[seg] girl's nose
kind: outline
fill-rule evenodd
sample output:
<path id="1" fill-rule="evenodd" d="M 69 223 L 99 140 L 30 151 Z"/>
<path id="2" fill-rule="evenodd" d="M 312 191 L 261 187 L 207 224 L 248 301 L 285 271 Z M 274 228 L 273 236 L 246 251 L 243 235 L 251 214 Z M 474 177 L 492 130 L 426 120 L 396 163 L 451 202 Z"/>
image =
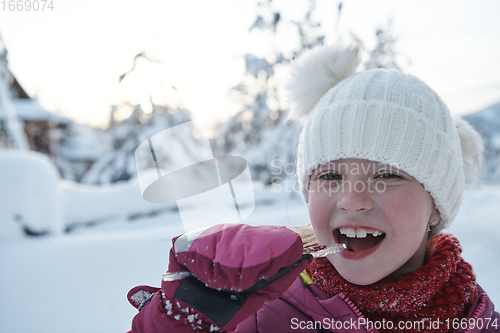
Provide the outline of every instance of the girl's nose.
<path id="1" fill-rule="evenodd" d="M 373 207 L 373 201 L 369 191 L 367 188 L 367 184 L 359 182 L 356 186 L 346 186 L 342 189 L 340 194 L 340 198 L 337 202 L 337 209 L 344 210 L 350 213 L 359 213 L 363 212 L 368 211 Z M 359 185 L 362 184 L 363 186 Z"/>

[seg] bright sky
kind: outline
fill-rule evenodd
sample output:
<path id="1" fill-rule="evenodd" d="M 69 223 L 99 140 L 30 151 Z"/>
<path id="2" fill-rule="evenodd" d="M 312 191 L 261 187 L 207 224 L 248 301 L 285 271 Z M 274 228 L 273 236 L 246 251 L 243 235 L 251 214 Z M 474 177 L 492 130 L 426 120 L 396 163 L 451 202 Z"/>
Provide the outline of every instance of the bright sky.
<path id="1" fill-rule="evenodd" d="M 260 34 L 248 34 L 248 30 L 257 16 L 257 0 L 85 0 L 53 0 L 54 11 L 11 11 L 0 6 L 0 32 L 8 49 L 11 70 L 31 96 L 36 96 L 44 107 L 51 111 L 59 112 L 78 121 L 104 127 L 109 117 L 110 105 L 118 102 L 127 92 L 118 85 L 118 77 L 131 68 L 134 56 L 143 50 L 159 59 L 163 65 L 164 81 L 177 87 L 184 106 L 193 112 L 198 119 L 208 124 L 238 112 L 238 107 L 228 95 L 229 88 L 239 83 L 244 70 L 241 56 L 248 52 L 261 56 L 278 46 L 275 41 Z M 376 27 L 385 26 L 389 18 L 393 19 L 394 31 L 399 38 L 398 51 L 411 62 L 402 61 L 403 70 L 413 73 L 425 81 L 438 92 L 453 112 L 459 114 L 476 111 L 500 100 L 500 1 L 494 0 L 345 0 L 340 25 L 341 31 L 345 34 L 352 32 L 370 47 L 375 43 L 374 32 Z M 333 41 L 338 0 L 318 0 L 316 16 L 327 32 L 327 42 Z M 301 18 L 307 9 L 306 0 L 274 0 L 273 5 L 286 17 Z"/>

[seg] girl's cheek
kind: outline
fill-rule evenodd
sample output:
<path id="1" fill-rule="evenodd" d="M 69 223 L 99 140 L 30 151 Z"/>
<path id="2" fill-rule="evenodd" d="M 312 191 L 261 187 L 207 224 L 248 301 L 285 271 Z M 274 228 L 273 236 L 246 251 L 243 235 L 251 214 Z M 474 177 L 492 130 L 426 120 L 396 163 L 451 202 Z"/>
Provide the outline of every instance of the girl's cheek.
<path id="1" fill-rule="evenodd" d="M 309 192 L 308 197 L 308 209 L 311 220 L 314 224 L 314 222 L 317 218 L 318 214 L 320 213 L 317 208 L 319 205 L 317 201 L 317 199 L 314 193 L 313 192 Z"/>
<path id="2" fill-rule="evenodd" d="M 311 222 L 315 228 L 321 228 L 328 227 L 331 215 L 331 203 L 320 195 L 316 193 L 310 193 L 309 200 L 309 204 L 308 206 Z"/>
<path id="3" fill-rule="evenodd" d="M 417 232 L 422 228 L 421 224 L 426 222 L 424 216 L 427 210 L 425 197 L 423 198 L 422 194 L 417 192 L 412 189 L 406 189 L 406 190 L 394 192 L 384 200 L 385 205 L 382 209 L 389 221 L 397 221 L 397 225 L 394 226 L 396 230 Z"/>

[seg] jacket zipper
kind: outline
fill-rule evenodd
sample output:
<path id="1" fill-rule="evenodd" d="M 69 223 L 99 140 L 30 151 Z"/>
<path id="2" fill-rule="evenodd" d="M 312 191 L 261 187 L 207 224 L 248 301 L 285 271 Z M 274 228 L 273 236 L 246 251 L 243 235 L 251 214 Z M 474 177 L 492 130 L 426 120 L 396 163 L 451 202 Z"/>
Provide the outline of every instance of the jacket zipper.
<path id="1" fill-rule="evenodd" d="M 486 297 L 483 293 L 483 295 L 481 295 L 481 299 L 476 309 L 473 314 L 473 316 L 469 319 L 474 319 L 473 322 L 476 323 L 480 313 L 484 309 L 486 301 Z M 469 326 L 467 329 L 462 332 L 464 333 L 469 333 L 471 329 Z"/>
<path id="2" fill-rule="evenodd" d="M 365 317 L 357 307 L 345 294 L 341 293 L 338 294 L 338 295 L 350 308 L 358 317 L 359 319 L 363 319 L 366 324 L 366 318 Z M 371 329 L 365 324 L 364 326 L 367 333 L 373 333 L 373 329 Z"/>

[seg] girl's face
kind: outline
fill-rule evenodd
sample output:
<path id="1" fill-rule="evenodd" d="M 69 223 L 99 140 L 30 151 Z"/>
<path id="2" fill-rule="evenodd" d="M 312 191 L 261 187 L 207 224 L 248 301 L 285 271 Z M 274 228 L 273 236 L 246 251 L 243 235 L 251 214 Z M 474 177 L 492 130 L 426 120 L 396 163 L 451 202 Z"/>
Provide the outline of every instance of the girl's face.
<path id="1" fill-rule="evenodd" d="M 433 225 L 441 219 L 430 195 L 419 182 L 409 175 L 393 166 L 361 159 L 341 159 L 320 166 L 311 174 L 309 186 L 309 212 L 313 228 L 319 243 L 325 245 L 336 243 L 346 243 L 347 249 L 338 254 L 332 254 L 327 257 L 342 277 L 353 284 L 368 285 L 376 282 L 390 275 L 397 276 L 415 270 L 423 265 L 428 235 L 426 228 L 428 224 Z"/>

